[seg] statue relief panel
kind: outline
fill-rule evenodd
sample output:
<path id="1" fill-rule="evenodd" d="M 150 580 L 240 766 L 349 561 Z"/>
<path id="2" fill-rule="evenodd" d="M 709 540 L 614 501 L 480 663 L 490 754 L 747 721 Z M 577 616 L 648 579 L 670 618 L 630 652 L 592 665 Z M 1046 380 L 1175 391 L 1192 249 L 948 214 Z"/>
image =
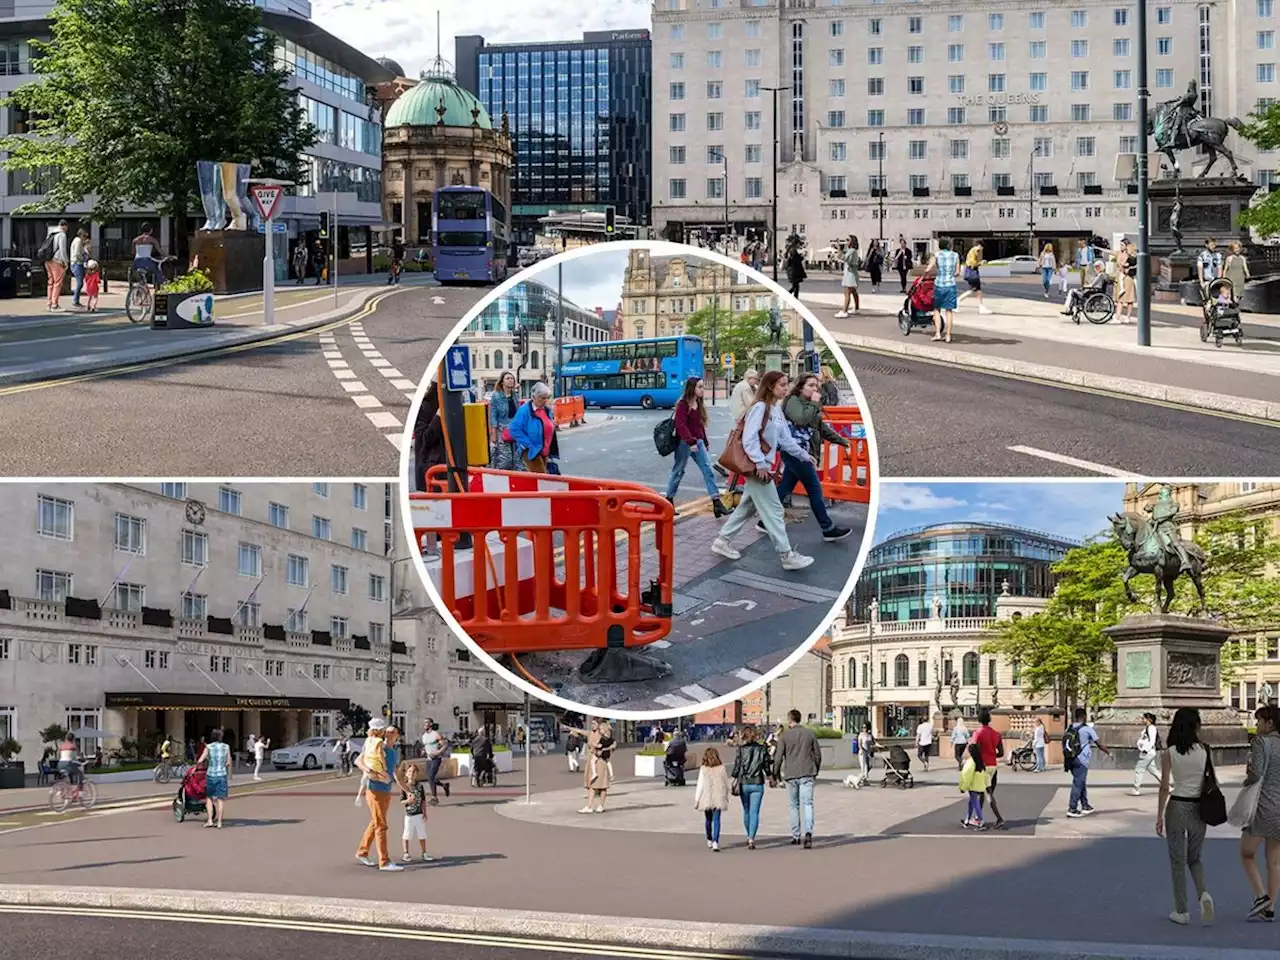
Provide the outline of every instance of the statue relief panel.
<path id="1" fill-rule="evenodd" d="M 1217 657 L 1211 654 L 1202 654 L 1171 651 L 1167 654 L 1166 665 L 1166 685 L 1170 687 L 1203 687 L 1216 689 L 1218 685 L 1218 664 Z"/>
<path id="2" fill-rule="evenodd" d="M 1232 229 L 1232 207 L 1228 204 L 1216 204 L 1194 205 L 1184 202 L 1180 225 L 1183 232 L 1223 230 L 1228 231 Z M 1157 230 L 1164 232 L 1169 232 L 1173 209 L 1172 205 L 1161 205 L 1157 211 Z"/>

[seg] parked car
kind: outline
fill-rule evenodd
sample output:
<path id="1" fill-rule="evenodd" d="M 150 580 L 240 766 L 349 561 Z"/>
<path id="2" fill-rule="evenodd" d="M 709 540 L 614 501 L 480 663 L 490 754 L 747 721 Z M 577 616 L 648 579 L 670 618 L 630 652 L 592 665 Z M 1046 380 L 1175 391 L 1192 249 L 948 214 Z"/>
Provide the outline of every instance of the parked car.
<path id="1" fill-rule="evenodd" d="M 341 760 L 333 750 L 338 741 L 336 737 L 314 737 L 305 739 L 289 747 L 273 750 L 271 756 L 271 762 L 278 771 L 291 768 L 314 769 L 337 767 Z M 353 746 L 358 741 L 352 741 Z"/>
<path id="2" fill-rule="evenodd" d="M 1008 263 L 1011 274 L 1035 274 L 1039 272 L 1039 263 L 1038 258 L 1028 255 L 1019 255 L 1008 258 Z"/>

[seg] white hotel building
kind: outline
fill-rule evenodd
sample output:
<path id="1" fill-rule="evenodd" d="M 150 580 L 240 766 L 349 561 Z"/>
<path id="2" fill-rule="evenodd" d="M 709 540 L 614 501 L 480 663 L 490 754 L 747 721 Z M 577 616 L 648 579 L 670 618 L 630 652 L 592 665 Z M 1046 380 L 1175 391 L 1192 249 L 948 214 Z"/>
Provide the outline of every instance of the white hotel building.
<path id="1" fill-rule="evenodd" d="M 900 235 L 921 248 L 939 235 L 984 244 L 988 257 L 1025 252 L 1033 225 L 1037 245 L 1136 230 L 1136 187 L 1115 180 L 1117 156 L 1138 151 L 1135 6 L 1122 0 L 996 0 L 979 6 L 869 0 L 656 0 L 653 12 L 654 224 L 660 236 L 678 241 L 684 227 L 723 225 L 727 179 L 729 218 L 740 234 L 748 227 L 768 229 L 772 196 L 773 92 L 778 86 L 778 230 L 799 232 L 813 250 L 854 233 L 865 247 L 880 234 L 893 244 Z M 1149 80 L 1153 105 L 1182 95 L 1191 79 L 1199 81 L 1205 113 L 1243 118 L 1278 94 L 1277 0 L 1154 0 L 1148 5 Z M 1228 145 L 1242 156 L 1241 171 L 1260 184 L 1270 184 L 1280 161 L 1231 135 Z"/>
<path id="2" fill-rule="evenodd" d="M 386 702 L 389 658 L 393 717 L 413 732 L 430 715 L 446 730 L 464 730 L 486 720 L 506 726 L 506 704 L 519 705 L 522 697 L 474 661 L 434 612 L 407 552 L 393 486 L 361 483 L 187 483 L 118 484 L 26 482 L 0 485 L 0 528 L 5 534 L 0 560 L 0 739 L 17 738 L 29 773 L 42 754 L 39 731 L 52 724 L 93 727 L 149 745 L 163 733 L 192 741 L 217 725 L 234 731 L 238 743 L 254 732 L 282 745 L 335 730 L 339 711 L 354 703 L 378 716 Z"/>

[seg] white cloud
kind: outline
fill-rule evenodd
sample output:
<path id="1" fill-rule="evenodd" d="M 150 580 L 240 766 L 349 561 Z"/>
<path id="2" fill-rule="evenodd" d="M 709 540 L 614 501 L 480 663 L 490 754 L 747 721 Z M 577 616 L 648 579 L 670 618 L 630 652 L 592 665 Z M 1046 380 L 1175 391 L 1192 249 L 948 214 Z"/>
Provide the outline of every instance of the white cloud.
<path id="1" fill-rule="evenodd" d="M 580 40 L 582 32 L 604 30 L 649 29 L 649 0 L 623 0 L 611 4 L 567 2 L 563 0 L 486 0 L 482 2 L 407 0 L 312 0 L 312 12 L 315 23 L 373 57 L 389 56 L 399 62 L 413 78 L 437 55 L 437 41 L 435 21 L 437 9 L 441 20 L 439 51 L 446 61 L 454 61 L 454 36 L 477 34 L 494 43 Z"/>
<path id="2" fill-rule="evenodd" d="M 925 511 L 947 509 L 965 506 L 966 501 L 946 496 L 938 496 L 929 486 L 898 483 L 887 481 L 880 484 L 880 510 Z"/>

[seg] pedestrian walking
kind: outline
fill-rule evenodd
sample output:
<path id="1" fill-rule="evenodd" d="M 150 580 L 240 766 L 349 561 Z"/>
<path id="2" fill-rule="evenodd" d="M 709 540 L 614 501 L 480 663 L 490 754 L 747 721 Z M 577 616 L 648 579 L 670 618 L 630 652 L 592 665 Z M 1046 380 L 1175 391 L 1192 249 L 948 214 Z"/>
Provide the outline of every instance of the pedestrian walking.
<path id="1" fill-rule="evenodd" d="M 521 470 L 523 465 L 516 452 L 516 445 L 509 428 L 519 408 L 520 403 L 515 374 L 510 371 L 504 371 L 489 401 L 489 416 L 491 451 L 491 463 L 494 469 L 507 470 Z"/>
<path id="2" fill-rule="evenodd" d="M 1037 717 L 1036 724 L 1033 730 L 1033 748 L 1035 755 L 1035 764 L 1034 773 L 1046 772 L 1046 729 L 1042 718 Z"/>
<path id="3" fill-rule="evenodd" d="M 837 379 L 831 367 L 824 365 L 821 369 L 821 402 L 824 407 L 840 405 L 840 397 Z"/>
<path id="4" fill-rule="evenodd" d="M 706 840 L 708 848 L 714 852 L 720 852 L 719 843 L 722 813 L 729 808 L 730 792 L 729 777 L 718 752 L 715 747 L 707 747 L 702 753 L 693 806 L 704 814 Z"/>
<path id="5" fill-rule="evenodd" d="M 392 252 L 391 263 L 388 280 L 389 285 L 399 284 L 401 280 L 405 250 L 405 244 L 398 233 L 392 240 L 391 248 Z"/>
<path id="6" fill-rule="evenodd" d="M 1058 271 L 1060 293 L 1065 297 L 1067 295 L 1069 287 L 1069 279 L 1071 272 L 1071 267 L 1069 263 L 1064 260 L 1059 266 Z"/>
<path id="7" fill-rule="evenodd" d="M 229 791 L 229 781 L 231 774 L 231 755 L 229 746 L 223 741 L 224 733 L 223 729 L 213 729 L 209 736 L 209 741 L 204 747 L 196 763 L 206 765 L 206 803 L 207 817 L 206 828 L 222 828 L 226 801 Z"/>
<path id="8" fill-rule="evenodd" d="M 929 764 L 934 738 L 934 729 L 930 718 L 926 717 L 916 726 L 915 739 L 917 747 L 917 756 L 922 765 L 925 772 L 929 771 Z"/>
<path id="9" fill-rule="evenodd" d="M 800 290 L 800 285 L 807 277 L 803 247 L 800 238 L 794 234 L 788 238 L 784 254 L 783 264 L 789 284 L 789 293 L 799 300 Z"/>
<path id="10" fill-rule="evenodd" d="M 89 233 L 82 228 L 76 231 L 75 237 L 71 242 L 69 256 L 69 268 L 73 276 L 72 287 L 73 307 L 80 307 L 83 287 L 86 274 L 86 265 L 90 258 L 91 252 L 89 241 Z"/>
<path id="11" fill-rule="evenodd" d="M 754 402 L 759 383 L 759 374 L 754 368 L 750 368 L 745 371 L 742 379 L 733 389 L 730 400 L 730 413 L 735 423 L 743 418 Z"/>
<path id="12" fill-rule="evenodd" d="M 1134 784 L 1130 794 L 1140 796 L 1146 773 L 1150 772 L 1154 777 L 1159 778 L 1159 752 L 1161 748 L 1160 738 L 1156 724 L 1156 716 L 1149 712 L 1143 714 L 1140 722 L 1141 730 L 1136 743 L 1138 757 L 1134 770 Z"/>
<path id="13" fill-rule="evenodd" d="M 821 390 L 818 377 L 810 372 L 799 376 L 785 401 L 783 410 L 793 439 L 807 455 L 804 459 L 795 456 L 784 447 L 781 451 L 783 474 L 777 489 L 777 497 L 783 502 L 790 498 L 797 484 L 802 484 L 814 515 L 822 531 L 824 542 L 835 542 L 850 536 L 852 529 L 836 525 L 828 513 L 817 466 L 822 460 L 823 441 L 829 441 L 847 449 L 851 446 L 851 441 L 837 433 L 825 419 L 821 401 Z M 764 521 L 756 523 L 761 532 L 768 532 Z"/>
<path id="14" fill-rule="evenodd" d="M 259 737 L 254 740 L 253 751 L 254 768 L 253 779 L 256 781 L 261 781 L 260 771 L 267 755 L 267 751 L 270 745 L 270 739 Z"/>
<path id="15" fill-rule="evenodd" d="M 864 262 L 864 266 L 870 277 L 872 288 L 872 293 L 879 293 L 882 279 L 885 257 L 879 239 L 873 239 Z"/>
<path id="16" fill-rule="evenodd" d="M 1280 706 L 1266 705 L 1255 711 L 1256 734 L 1252 741 L 1243 786 L 1250 798 L 1245 801 L 1252 808 L 1245 811 L 1244 826 L 1240 844 L 1241 864 L 1256 897 L 1248 913 L 1249 918 L 1274 922 L 1277 898 L 1280 894 L 1280 730 Z M 1267 877 L 1264 885 L 1256 860 L 1258 851 L 1265 846 Z"/>
<path id="17" fill-rule="evenodd" d="M 989 774 L 993 772 L 988 770 L 984 762 L 980 745 L 976 742 L 969 745 L 960 772 L 959 789 L 968 796 L 968 805 L 966 815 L 962 823 L 963 827 L 983 831 L 987 829 L 983 817 L 983 802 L 989 786 Z"/>
<path id="18" fill-rule="evenodd" d="M 859 789 L 870 782 L 870 774 L 876 743 L 870 723 L 863 723 L 863 727 L 857 738 L 859 771 L 859 775 L 854 782 L 854 787 Z"/>
<path id="19" fill-rule="evenodd" d="M 509 426 L 509 432 L 515 444 L 517 456 L 527 471 L 544 474 L 551 472 L 548 462 L 558 458 L 559 454 L 555 423 L 550 403 L 552 394 L 551 388 L 543 382 L 533 384 L 530 400 L 519 407 Z"/>
<path id="20" fill-rule="evenodd" d="M 908 275 L 913 266 L 913 253 L 905 238 L 899 238 L 898 246 L 893 255 L 893 266 L 900 279 L 901 291 L 904 295 L 907 291 L 907 281 Z"/>
<path id="21" fill-rule="evenodd" d="M 1057 261 L 1052 243 L 1046 242 L 1042 249 L 1039 260 L 1045 299 L 1049 299 L 1052 282 L 1057 270 Z"/>
<path id="22" fill-rule="evenodd" d="M 1223 258 L 1221 252 L 1217 250 L 1217 244 L 1215 238 L 1207 238 L 1204 242 L 1204 247 L 1197 256 L 1196 267 L 1197 278 L 1200 284 L 1203 296 L 1207 297 L 1208 285 L 1222 276 Z"/>
<path id="23" fill-rule="evenodd" d="M 994 828 L 999 830 L 1005 828 L 1005 821 L 1000 812 L 996 800 L 996 791 L 998 783 L 998 762 L 1005 754 L 1002 735 L 991 727 L 991 715 L 989 710 L 984 709 L 979 712 L 980 727 L 973 737 L 970 752 L 974 746 L 978 747 L 983 765 L 987 773 L 985 791 L 995 818 Z"/>
<path id="24" fill-rule="evenodd" d="M 1082 275 L 1088 273 L 1096 257 L 1096 253 L 1089 241 L 1085 239 L 1081 239 L 1077 241 L 1077 247 L 1075 259 L 1075 265 Z"/>
<path id="25" fill-rule="evenodd" d="M 857 237 L 850 235 L 842 255 L 843 269 L 842 279 L 843 303 L 841 309 L 834 315 L 838 319 L 843 319 L 849 317 L 849 306 L 852 299 L 855 314 L 860 312 L 860 303 L 858 290 L 858 273 L 862 266 Z"/>
<path id="26" fill-rule="evenodd" d="M 598 721 L 593 719 L 587 736 L 586 763 L 584 777 L 587 794 L 587 803 L 578 813 L 604 813 L 608 791 L 611 784 L 611 771 L 610 762 L 616 746 L 612 733 L 611 725 L 606 721 Z"/>
<path id="27" fill-rule="evenodd" d="M 570 773 L 579 772 L 582 768 L 582 751 L 584 740 L 578 732 L 574 731 L 566 736 L 565 750 Z"/>
<path id="28" fill-rule="evenodd" d="M 376 864 L 382 871 L 395 872 L 403 870 L 403 866 L 391 862 L 388 845 L 388 818 L 393 786 L 399 786 L 403 791 L 406 785 L 395 778 L 401 774 L 400 764 L 399 731 L 393 726 L 388 726 L 382 731 L 380 766 L 365 766 L 367 754 L 362 754 L 358 762 L 368 778 L 365 800 L 370 813 L 370 822 L 366 828 L 356 854 L 357 861 L 367 866 L 375 866 L 374 861 L 369 858 L 370 851 L 376 846 L 378 860 Z"/>
<path id="29" fill-rule="evenodd" d="M 801 725 L 801 713 L 792 708 L 788 713 L 788 729 L 779 737 L 773 768 L 774 779 L 783 781 L 787 787 L 790 816 L 791 844 L 811 849 L 814 827 L 814 782 L 821 768 L 821 752 L 817 739 L 812 730 Z"/>
<path id="30" fill-rule="evenodd" d="M 422 403 L 419 408 L 412 436 L 415 486 L 419 492 L 427 491 L 425 475 L 431 467 L 445 464 L 447 459 L 443 431 L 443 423 L 440 413 L 440 400 L 437 385 L 432 383 L 428 387 Z"/>
<path id="31" fill-rule="evenodd" d="M 51 311 L 59 310 L 63 282 L 70 258 L 67 233 L 68 225 L 67 220 L 60 220 L 57 228 L 48 235 L 38 251 L 38 258 L 44 262 L 47 280 L 47 308 Z"/>
<path id="32" fill-rule="evenodd" d="M 776 550 L 784 570 L 793 571 L 804 569 L 813 563 L 813 558 L 800 554 L 792 548 L 786 532 L 783 506 L 779 497 L 773 470 L 772 451 L 776 449 L 789 453 L 800 462 L 812 462 L 812 457 L 793 438 L 783 412 L 783 403 L 789 383 L 787 376 L 779 371 L 769 371 L 763 376 L 754 402 L 743 419 L 741 441 L 747 457 L 755 467 L 755 473 L 746 478 L 741 500 L 711 545 L 711 551 L 730 560 L 739 560 L 742 555 L 732 544 L 733 539 L 753 516 L 758 515 Z"/>
<path id="33" fill-rule="evenodd" d="M 950 732 L 950 741 L 952 745 L 955 759 L 958 770 L 963 766 L 964 759 L 971 735 L 962 716 L 957 716 Z"/>
<path id="34" fill-rule="evenodd" d="M 1108 749 L 1100 742 L 1092 725 L 1086 722 L 1087 714 L 1083 708 L 1077 708 L 1074 712 L 1074 721 L 1063 734 L 1064 769 L 1072 774 L 1072 784 L 1069 799 L 1068 817 L 1077 818 L 1093 813 L 1094 809 L 1089 802 L 1087 787 L 1087 779 L 1089 767 L 1095 747 L 1109 754 Z"/>
<path id="35" fill-rule="evenodd" d="M 1189 870 L 1197 892 L 1202 925 L 1212 925 L 1214 918 L 1214 902 L 1208 890 L 1201 855 L 1207 827 L 1201 816 L 1199 807 L 1209 754 L 1199 738 L 1201 719 L 1198 709 L 1183 707 L 1175 712 L 1169 731 L 1169 746 L 1160 756 L 1160 780 L 1155 829 L 1156 834 L 1166 839 L 1172 875 L 1174 908 L 1168 919 L 1184 926 L 1189 922 L 1186 877 Z"/>
<path id="36" fill-rule="evenodd" d="M 351 742 L 349 736 L 345 730 L 340 735 L 333 749 L 337 756 L 340 775 L 347 778 L 351 771 Z"/>
<path id="37" fill-rule="evenodd" d="M 403 854 L 402 858 L 405 863 L 411 862 L 410 844 L 414 840 L 418 841 L 421 860 L 429 863 L 433 859 L 427 853 L 427 840 L 426 795 L 424 786 L 420 781 L 420 776 L 416 763 L 408 762 L 403 765 L 403 772 L 401 778 L 403 784 L 402 801 L 404 808 L 404 821 L 402 833 Z"/>
<path id="38" fill-rule="evenodd" d="M 985 306 L 981 283 L 981 266 L 984 254 L 981 244 L 975 244 L 968 252 L 966 256 L 963 277 L 969 288 L 969 293 L 973 295 L 978 304 L 978 313 L 983 314 L 991 314 L 991 310 Z"/>
<path id="39" fill-rule="evenodd" d="M 1229 251 L 1222 268 L 1222 276 L 1231 283 L 1233 295 L 1237 300 L 1244 295 L 1246 285 L 1251 276 L 1247 259 L 1243 254 L 1240 242 L 1234 240 L 1229 243 Z"/>
<path id="40" fill-rule="evenodd" d="M 676 402 L 673 418 L 679 441 L 673 453 L 673 460 L 665 494 L 666 499 L 674 506 L 674 498 L 684 477 L 689 460 L 693 460 L 700 470 L 708 495 L 712 500 L 714 517 L 718 519 L 730 513 L 721 500 L 719 488 L 711 467 L 707 429 L 709 414 L 705 401 L 705 382 L 695 375 L 686 381 L 681 399 Z"/>
<path id="41" fill-rule="evenodd" d="M 372 776 L 371 771 L 378 773 L 386 772 L 385 761 L 385 745 L 384 738 L 387 725 L 383 719 L 375 718 L 369 721 L 361 750 L 354 763 L 362 775 L 354 805 L 358 807 L 365 803 L 368 786 Z"/>
<path id="42" fill-rule="evenodd" d="M 312 266 L 314 273 L 316 285 L 321 285 L 325 280 L 325 275 L 327 263 L 327 255 L 322 241 L 316 239 L 312 252 Z"/>
<path id="43" fill-rule="evenodd" d="M 94 312 L 98 310 L 102 278 L 100 265 L 97 260 L 92 259 L 87 262 L 83 294 L 86 298 L 85 306 L 88 312 Z"/>
<path id="44" fill-rule="evenodd" d="M 735 754 L 731 777 L 740 797 L 748 849 L 755 850 L 755 838 L 758 832 L 766 781 L 769 777 L 770 757 L 768 748 L 758 740 L 758 729 L 749 723 L 741 731 L 741 743 Z"/>
<path id="45" fill-rule="evenodd" d="M 446 798 L 450 797 L 450 785 L 447 780 L 439 781 L 439 772 L 443 761 L 447 758 L 450 747 L 449 741 L 439 730 L 433 719 L 427 718 L 424 722 L 424 730 L 421 740 L 422 749 L 428 763 L 427 778 L 430 789 L 430 806 L 438 806 L 438 788 L 443 787 Z"/>
<path id="46" fill-rule="evenodd" d="M 939 249 L 928 269 L 926 275 L 934 276 L 934 331 L 933 341 L 951 342 L 953 329 L 954 315 L 958 300 L 957 286 L 956 281 L 960 271 L 960 258 L 951 248 L 951 240 L 945 237 L 938 240 Z"/>
<path id="47" fill-rule="evenodd" d="M 1116 302 L 1118 307 L 1117 316 L 1118 322 L 1123 323 L 1127 319 L 1134 319 L 1136 312 L 1136 282 L 1137 264 L 1136 249 L 1125 242 L 1116 253 L 1118 292 Z"/>
<path id="48" fill-rule="evenodd" d="M 295 285 L 304 285 L 307 270 L 308 256 L 307 246 L 304 240 L 299 240 L 295 246 L 292 257 L 292 265 L 295 278 Z"/>

